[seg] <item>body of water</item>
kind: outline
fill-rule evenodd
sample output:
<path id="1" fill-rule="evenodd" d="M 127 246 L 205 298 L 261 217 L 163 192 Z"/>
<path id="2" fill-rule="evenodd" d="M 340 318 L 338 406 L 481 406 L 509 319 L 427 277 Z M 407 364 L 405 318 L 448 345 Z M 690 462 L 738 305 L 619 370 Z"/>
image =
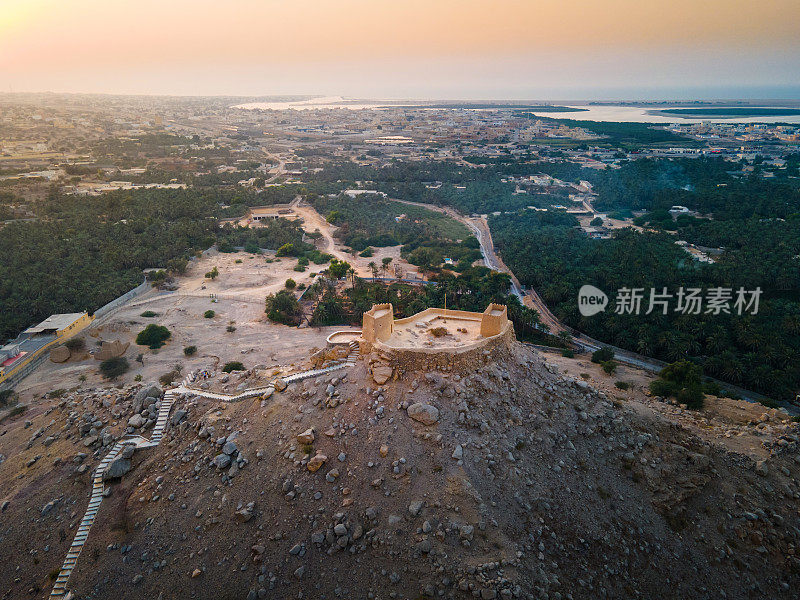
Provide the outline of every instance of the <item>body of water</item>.
<path id="1" fill-rule="evenodd" d="M 660 113 L 659 109 L 654 107 L 609 105 L 576 105 L 560 104 L 583 110 L 572 112 L 529 111 L 536 116 L 593 121 L 618 122 L 637 122 L 666 124 L 671 123 L 697 123 L 703 121 L 726 123 L 769 123 L 778 122 L 800 124 L 800 115 L 744 117 L 713 117 L 668 115 Z M 289 110 L 346 109 L 352 110 L 371 109 L 384 107 L 390 108 L 400 102 L 365 101 L 361 100 L 355 101 L 346 99 L 340 96 L 329 96 L 298 101 L 276 102 L 258 102 L 241 104 L 234 107 L 244 109 Z M 406 101 L 401 104 L 407 106 L 413 105 L 413 101 Z M 420 104 L 419 108 L 425 108 L 425 104 Z M 483 108 L 475 110 L 491 110 Z M 769 108 L 782 108 L 772 106 Z"/>
<path id="2" fill-rule="evenodd" d="M 706 121 L 724 123 L 771 123 L 778 122 L 800 124 L 800 115 L 745 117 L 735 117 L 731 118 L 719 117 L 708 117 L 669 115 L 661 114 L 657 108 L 645 107 L 610 105 L 574 105 L 575 108 L 582 108 L 587 110 L 556 115 L 544 112 L 530 111 L 535 115 L 545 117 L 553 117 L 592 121 L 612 122 L 672 123 L 688 124 Z"/>

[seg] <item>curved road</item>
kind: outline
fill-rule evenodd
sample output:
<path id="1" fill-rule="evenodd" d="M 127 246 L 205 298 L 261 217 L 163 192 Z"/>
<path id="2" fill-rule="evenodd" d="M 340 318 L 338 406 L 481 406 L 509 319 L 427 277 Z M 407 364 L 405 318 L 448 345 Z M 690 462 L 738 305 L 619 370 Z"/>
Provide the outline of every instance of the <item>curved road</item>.
<path id="1" fill-rule="evenodd" d="M 657 373 L 668 363 L 601 342 L 563 324 L 552 313 L 535 290 L 531 289 L 525 291 L 516 277 L 496 253 L 488 224 L 484 217 L 466 217 L 451 208 L 401 200 L 391 199 L 398 202 L 419 206 L 443 213 L 463 223 L 473 231 L 480 244 L 481 252 L 486 266 L 497 271 L 507 273 L 511 278 L 511 290 L 523 303 L 526 307 L 536 310 L 539 314 L 541 323 L 547 326 L 549 333 L 568 332 L 572 337 L 572 342 L 584 351 L 592 352 L 603 347 L 609 347 L 614 351 L 615 359 L 623 363 Z M 769 399 L 764 395 L 709 377 L 708 379 L 735 393 L 748 401 L 756 401 Z M 798 407 L 786 402 L 777 402 L 793 414 L 800 414 Z"/>

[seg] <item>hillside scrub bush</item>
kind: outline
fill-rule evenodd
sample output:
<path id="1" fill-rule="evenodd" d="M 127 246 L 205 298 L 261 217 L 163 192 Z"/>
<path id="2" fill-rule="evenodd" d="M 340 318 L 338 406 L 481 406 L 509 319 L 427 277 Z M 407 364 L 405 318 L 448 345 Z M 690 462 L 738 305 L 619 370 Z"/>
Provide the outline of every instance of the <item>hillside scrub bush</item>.
<path id="1" fill-rule="evenodd" d="M 152 349 L 156 349 L 162 347 L 166 341 L 171 337 L 171 333 L 166 327 L 154 324 L 150 324 L 136 336 L 136 343 L 139 345 L 147 346 Z"/>
<path id="2" fill-rule="evenodd" d="M 604 361 L 600 363 L 602 368 L 605 373 L 609 375 L 615 372 L 617 367 L 617 363 L 612 360 L 607 360 L 609 361 Z"/>
<path id="3" fill-rule="evenodd" d="M 189 346 L 188 346 L 183 349 L 184 355 L 188 357 L 194 355 L 197 351 L 197 347 L 193 345 Z"/>
<path id="4" fill-rule="evenodd" d="M 10 389 L 0 391 L 0 407 L 6 406 L 14 403 L 17 397 L 16 393 Z"/>
<path id="5" fill-rule="evenodd" d="M 614 357 L 614 353 L 612 349 L 608 347 L 603 347 L 596 351 L 592 354 L 591 361 L 594 363 L 602 364 L 604 362 L 611 361 Z"/>
<path id="6" fill-rule="evenodd" d="M 164 386 L 169 385 L 175 381 L 180 379 L 182 369 L 180 365 L 176 365 L 173 369 L 165 373 L 159 377 L 159 382 Z"/>
<path id="7" fill-rule="evenodd" d="M 206 311 L 203 313 L 204 318 L 209 319 L 213 318 L 215 315 L 215 311 L 210 309 Z"/>
<path id="8" fill-rule="evenodd" d="M 232 361 L 227 363 L 222 367 L 222 372 L 226 373 L 230 373 L 234 371 L 244 371 L 245 369 L 244 365 L 239 361 Z"/>
<path id="9" fill-rule="evenodd" d="M 702 367 L 688 360 L 682 360 L 670 364 L 663 368 L 658 378 L 650 383 L 650 390 L 654 395 L 675 398 L 679 403 L 686 404 L 688 408 L 697 410 L 702 409 L 704 402 L 704 395 L 702 381 Z"/>
<path id="10" fill-rule="evenodd" d="M 99 367 L 102 374 L 106 379 L 112 380 L 122 375 L 129 370 L 129 364 L 127 359 L 123 357 L 114 357 L 101 362 Z"/>
<path id="11" fill-rule="evenodd" d="M 149 310 L 143 312 L 140 316 L 146 318 L 150 318 L 158 316 L 158 314 L 153 311 Z"/>
<path id="12" fill-rule="evenodd" d="M 80 351 L 85 348 L 85 341 L 83 337 L 79 337 L 68 339 L 63 345 L 72 352 Z"/>

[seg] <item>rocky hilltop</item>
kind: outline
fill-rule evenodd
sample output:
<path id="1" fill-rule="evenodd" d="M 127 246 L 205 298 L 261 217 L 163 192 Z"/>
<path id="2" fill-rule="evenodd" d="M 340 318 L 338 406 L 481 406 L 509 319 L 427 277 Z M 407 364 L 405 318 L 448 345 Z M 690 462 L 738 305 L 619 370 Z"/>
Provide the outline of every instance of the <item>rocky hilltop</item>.
<path id="1" fill-rule="evenodd" d="M 798 426 L 782 413 L 764 408 L 749 422 L 721 421 L 639 395 L 618 396 L 596 390 L 590 382 L 563 375 L 536 350 L 514 343 L 434 369 L 408 368 L 390 355 L 367 355 L 346 369 L 289 385 L 267 396 L 226 403 L 187 392 L 176 401 L 161 445 L 119 458 L 108 475 L 104 500 L 68 586 L 74 598 L 362 598 L 504 598 L 795 598 L 800 580 L 800 506 Z M 0 574 L 1 598 L 46 597 L 88 503 L 93 468 L 124 433 L 145 433 L 154 425 L 163 390 L 139 384 L 125 388 L 77 389 L 59 398 L 36 399 L 28 413 L 0 424 L 0 543 L 6 563 Z M 203 386 L 208 389 L 255 387 L 257 372 L 215 376 Z M 757 441 L 744 449 L 741 439 Z"/>

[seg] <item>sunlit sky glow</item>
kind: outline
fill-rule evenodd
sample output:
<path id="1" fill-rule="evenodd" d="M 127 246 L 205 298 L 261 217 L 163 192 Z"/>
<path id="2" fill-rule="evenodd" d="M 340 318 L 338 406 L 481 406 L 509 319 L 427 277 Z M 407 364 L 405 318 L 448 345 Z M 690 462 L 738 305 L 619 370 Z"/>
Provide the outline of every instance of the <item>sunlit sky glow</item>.
<path id="1" fill-rule="evenodd" d="M 336 94 L 350 97 L 516 99 L 707 97 L 800 97 L 800 0 L 405 0 L 66 0 L 0 0 L 0 90 L 215 95 Z"/>

